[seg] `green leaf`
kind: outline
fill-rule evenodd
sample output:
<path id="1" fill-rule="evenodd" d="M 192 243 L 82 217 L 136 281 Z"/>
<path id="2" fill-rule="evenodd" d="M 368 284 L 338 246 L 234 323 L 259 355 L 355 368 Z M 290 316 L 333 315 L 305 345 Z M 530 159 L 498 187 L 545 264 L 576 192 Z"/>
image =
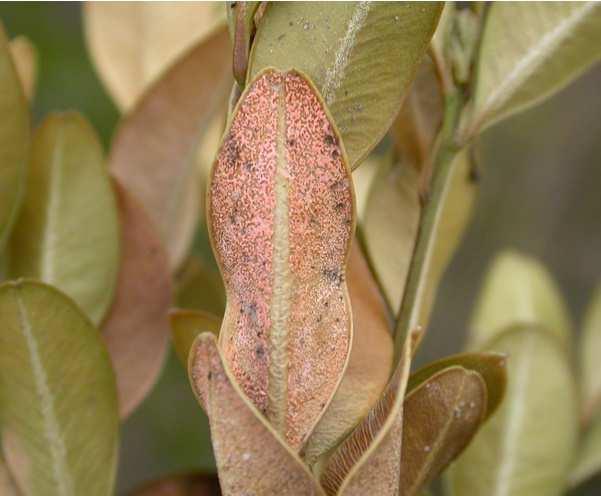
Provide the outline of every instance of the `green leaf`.
<path id="1" fill-rule="evenodd" d="M 164 73 L 161 78 L 148 89 L 136 105 L 120 124 L 111 147 L 110 160 L 110 170 L 128 190 L 138 198 L 157 227 L 168 250 L 171 268 L 175 270 L 185 258 L 193 239 L 200 212 L 200 179 L 197 164 L 197 150 L 204 132 L 208 130 L 214 116 L 224 104 L 231 82 L 231 68 L 227 58 L 230 44 L 226 28 L 223 27 L 193 47 Z"/>
<path id="2" fill-rule="evenodd" d="M 578 433 L 578 415 L 576 386 L 566 353 L 555 336 L 536 326 L 526 325 L 513 327 L 499 335 L 487 345 L 486 350 L 508 353 L 508 389 L 504 400 L 499 410 L 483 427 L 466 450 L 448 471 L 447 481 L 452 495 L 539 496 L 558 496 L 562 494 L 575 451 Z"/>
<path id="3" fill-rule="evenodd" d="M 50 114 L 35 133 L 24 204 L 12 235 L 10 247 L 9 273 L 11 277 L 27 277 L 39 279 L 62 290 L 76 301 L 95 324 L 100 323 L 112 301 L 119 265 L 119 226 L 116 201 L 104 159 L 101 145 L 95 131 L 83 117 L 76 113 Z"/>
<path id="4" fill-rule="evenodd" d="M 180 3 L 176 7 L 168 2 L 90 2 L 83 5 L 83 18 L 88 48 L 92 59 L 101 78 L 118 107 L 123 111 L 129 110 L 135 104 L 150 85 L 156 82 L 165 70 L 192 47 L 204 40 L 217 29 L 225 24 L 225 14 L 222 2 L 192 2 Z"/>
<path id="5" fill-rule="evenodd" d="M 0 21 L 0 171 L 0 249 L 3 248 L 15 221 L 22 201 L 26 170 L 29 157 L 30 121 L 28 103 L 24 95 L 19 77 L 11 56 L 10 47 Z"/>
<path id="6" fill-rule="evenodd" d="M 520 323 L 541 325 L 556 336 L 567 346 L 570 340 L 571 328 L 569 316 L 558 287 L 544 266 L 534 259 L 514 251 L 505 251 L 498 255 L 489 269 L 480 292 L 470 327 L 469 348 L 477 348 L 510 325 Z"/>
<path id="7" fill-rule="evenodd" d="M 55 289 L 40 282 L 22 281 L 0 285 L 0 313 L 3 317 L 0 332 L 0 346 L 4 351 L 0 355 L 0 423 L 3 453 L 20 490 L 26 495 L 55 496 L 87 494 L 93 496 L 108 496 L 112 494 L 115 477 L 118 442 L 117 394 L 109 357 L 98 332 L 70 299 Z"/>
<path id="8" fill-rule="evenodd" d="M 373 181 L 367 200 L 363 229 L 366 250 L 389 306 L 396 315 L 400 307 L 417 234 L 421 209 L 418 191 L 419 173 L 412 163 L 406 162 L 394 164 L 389 160 L 380 166 Z"/>
<path id="9" fill-rule="evenodd" d="M 447 467 L 452 460 L 468 445 L 485 418 L 487 407 L 487 386 L 479 373 L 456 366 L 452 366 L 438 372 L 408 394 L 405 399 L 403 433 L 400 496 L 415 496 L 423 486 L 428 484 Z"/>
<path id="10" fill-rule="evenodd" d="M 465 137 L 473 136 L 483 129 L 500 120 L 537 103 L 559 90 L 580 75 L 601 57 L 601 3 L 593 1 L 585 2 L 538 2 L 530 3 L 500 2 L 491 4 L 485 24 L 478 61 L 473 107 L 464 131 Z"/>
<path id="11" fill-rule="evenodd" d="M 585 319 L 579 345 L 579 351 L 581 371 L 581 383 L 583 407 L 583 418 L 585 423 L 599 412 L 601 405 L 601 375 L 599 372 L 599 362 L 601 355 L 601 286 L 599 286 L 588 308 Z"/>
<path id="12" fill-rule="evenodd" d="M 272 67 L 282 70 L 294 68 L 308 75 L 320 91 L 340 131 L 349 157 L 351 168 L 356 168 L 386 133 L 399 110 L 403 98 L 425 53 L 441 12 L 442 3 L 381 2 L 306 2 L 272 3 L 266 11 L 256 34 L 251 54 L 248 81 L 265 68 Z"/>
<path id="13" fill-rule="evenodd" d="M 202 333 L 207 332 L 213 333 L 218 338 L 221 325 L 221 318 L 204 311 L 180 309 L 175 309 L 170 311 L 171 334 L 174 347 L 181 362 L 187 367 L 188 363 L 189 353 L 195 338 Z"/>
<path id="14" fill-rule="evenodd" d="M 303 496 L 324 496 L 322 489 L 303 463 L 242 392 L 217 345 L 215 337 L 212 333 L 204 333 L 197 337 L 190 353 L 189 374 L 193 389 L 209 418 L 212 438 L 222 491 L 225 496 L 235 496 L 247 493 L 261 495 Z"/>
<path id="15" fill-rule="evenodd" d="M 215 475 L 208 475 L 197 473 L 188 473 L 190 474 L 176 475 L 163 478 L 145 485 L 141 488 L 131 493 L 131 496 L 220 496 L 221 494 L 218 477 Z"/>
<path id="16" fill-rule="evenodd" d="M 601 415 L 597 415 L 591 422 L 589 427 L 581 437 L 581 441 L 573 468 L 570 474 L 570 486 L 574 487 L 588 480 L 601 471 Z"/>
<path id="17" fill-rule="evenodd" d="M 481 352 L 477 353 L 464 353 L 450 356 L 434 362 L 430 363 L 417 371 L 410 376 L 407 389 L 410 394 L 415 388 L 419 387 L 437 373 L 450 367 L 458 366 L 478 373 L 482 377 L 485 382 L 487 391 L 487 397 L 486 418 L 490 417 L 497 409 L 501 403 L 505 394 L 507 382 L 506 364 L 507 358 L 505 354 L 492 352 Z"/>
<path id="18" fill-rule="evenodd" d="M 139 202 L 116 181 L 113 181 L 118 203 L 121 230 L 122 258 L 113 304 L 101 328 L 102 334 L 108 349 L 117 378 L 120 416 L 124 419 L 138 406 L 154 385 L 162 368 L 167 349 L 169 331 L 168 314 L 172 297 L 171 278 L 166 251 L 157 232 Z"/>

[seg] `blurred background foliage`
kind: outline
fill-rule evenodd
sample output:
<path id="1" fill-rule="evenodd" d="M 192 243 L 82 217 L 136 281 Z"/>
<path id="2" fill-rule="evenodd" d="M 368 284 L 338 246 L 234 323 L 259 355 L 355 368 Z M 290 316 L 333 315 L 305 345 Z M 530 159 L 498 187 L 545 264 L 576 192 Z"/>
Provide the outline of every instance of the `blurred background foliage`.
<path id="1" fill-rule="evenodd" d="M 601 276 L 601 236 L 599 230 L 601 209 L 601 66 L 597 66 L 557 95 L 533 109 L 505 121 L 484 134 L 479 145 L 480 192 L 475 215 L 440 288 L 431 325 L 415 365 L 462 350 L 468 320 L 486 269 L 497 252 L 506 248 L 515 248 L 542 261 L 559 283 L 576 328 L 581 327 L 584 310 Z M 36 45 L 39 57 L 39 76 L 33 109 L 35 124 L 50 111 L 74 109 L 85 115 L 97 129 L 106 148 L 120 116 L 93 69 L 83 38 L 80 3 L 22 3 L 2 2 L 0 6 L 0 16 L 10 37 L 24 34 Z M 197 468 L 211 471 L 214 466 L 208 435 L 207 421 L 192 394 L 184 369 L 171 351 L 159 381 L 152 393 L 122 427 L 118 492 L 124 492 L 144 481 L 166 474 Z M 601 481 L 598 477 L 574 494 L 580 496 L 599 494 Z M 206 240 L 197 240 L 207 250 Z"/>

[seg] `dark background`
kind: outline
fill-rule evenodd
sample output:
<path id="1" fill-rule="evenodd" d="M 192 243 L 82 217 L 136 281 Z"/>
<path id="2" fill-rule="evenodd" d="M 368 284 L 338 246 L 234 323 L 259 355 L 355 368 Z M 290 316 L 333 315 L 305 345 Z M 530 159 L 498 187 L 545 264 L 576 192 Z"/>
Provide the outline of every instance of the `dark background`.
<path id="1" fill-rule="evenodd" d="M 536 257 L 546 265 L 559 283 L 577 329 L 591 294 L 601 278 L 601 66 L 597 66 L 556 96 L 531 110 L 510 119 L 486 132 L 481 142 L 482 160 L 481 189 L 475 216 L 445 277 L 437 301 L 432 325 L 418 359 L 419 363 L 461 350 L 467 322 L 486 267 L 499 250 L 513 248 Z M 23 33 L 32 40 L 39 53 L 39 77 L 33 109 L 36 123 L 48 112 L 72 109 L 80 111 L 93 123 L 107 147 L 119 115 L 95 73 L 85 48 L 78 3 L 0 3 L 0 17 L 10 37 Z M 119 490 L 123 493 L 141 482 L 164 474 L 200 468 L 210 470 L 214 465 L 209 445 L 206 419 L 192 395 L 183 369 L 172 353 L 154 391 L 122 427 Z M 581 496 L 599 494 L 601 481 L 594 481 L 577 493 Z"/>

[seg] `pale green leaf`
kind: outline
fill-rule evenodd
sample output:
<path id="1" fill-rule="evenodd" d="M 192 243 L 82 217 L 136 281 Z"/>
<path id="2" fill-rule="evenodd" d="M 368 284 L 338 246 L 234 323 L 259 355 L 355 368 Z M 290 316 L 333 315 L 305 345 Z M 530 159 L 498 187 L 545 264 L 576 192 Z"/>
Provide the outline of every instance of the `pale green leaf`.
<path id="1" fill-rule="evenodd" d="M 16 218 L 22 200 L 26 168 L 29 157 L 30 123 L 28 104 L 24 95 L 19 77 L 11 56 L 10 47 L 2 25 L 0 21 L 0 248 L 3 248 L 7 238 Z"/>
<path id="2" fill-rule="evenodd" d="M 112 494 L 115 477 L 118 442 L 118 418 L 115 380 L 109 357 L 98 332 L 70 299 L 55 289 L 42 283 L 25 281 L 0 285 L 0 313 L 3 317 L 0 332 L 0 396 L 0 423 L 3 453 L 21 492 L 28 496 L 108 496 Z"/>
<path id="3" fill-rule="evenodd" d="M 570 474 L 570 486 L 574 487 L 584 482 L 600 472 L 601 472 L 601 415 L 597 415 L 591 423 L 589 428 L 584 433 L 577 454 L 575 463 Z"/>
<path id="4" fill-rule="evenodd" d="M 381 164 L 387 160 L 380 155 L 374 153 L 367 157 L 360 168 L 355 169 L 352 174 L 355 193 L 356 208 L 358 223 L 362 225 L 364 218 L 370 192 L 376 176 Z"/>
<path id="5" fill-rule="evenodd" d="M 476 305 L 470 328 L 469 347 L 479 347 L 510 325 L 518 323 L 539 324 L 554 334 L 566 345 L 570 339 L 571 326 L 569 316 L 558 287 L 544 266 L 532 258 L 510 250 L 497 255 L 486 276 Z"/>
<path id="6" fill-rule="evenodd" d="M 273 67 L 283 70 L 294 68 L 308 75 L 322 94 L 340 131 L 353 169 L 361 162 L 386 133 L 399 110 L 402 100 L 422 58 L 437 24 L 443 3 L 379 2 L 362 1 L 358 2 L 284 2 L 271 4 L 264 14 L 257 32 L 251 53 L 248 81 L 266 67 Z"/>
<path id="7" fill-rule="evenodd" d="M 477 495 L 502 496 L 557 496 L 562 495 L 573 459 L 578 433 L 577 390 L 567 356 L 559 341 L 547 331 L 531 325 L 512 327 L 487 344 L 486 350 L 508 353 L 508 386 L 505 398 L 499 410 L 483 427 L 467 449 L 449 469 L 447 480 L 452 496 Z"/>
<path id="8" fill-rule="evenodd" d="M 601 368 L 600 364 L 601 352 L 601 286 L 599 286 L 588 308 L 585 319 L 579 345 L 579 349 L 581 372 L 581 379 L 583 410 L 583 415 L 585 422 L 591 419 L 599 410 L 601 406 Z"/>
<path id="9" fill-rule="evenodd" d="M 60 289 L 74 299 L 96 325 L 101 321 L 111 303 L 119 266 L 119 226 L 116 201 L 104 159 L 102 148 L 95 131 L 83 117 L 75 112 L 48 116 L 35 133 L 24 204 L 12 235 L 10 246 L 11 251 L 9 273 L 13 277 L 27 277 L 39 279 Z"/>
<path id="10" fill-rule="evenodd" d="M 485 24 L 478 61 L 473 107 L 465 131 L 467 137 L 475 135 L 479 131 L 499 120 L 535 104 L 559 90 L 581 74 L 601 57 L 601 2 L 590 1 L 586 2 L 496 2 L 491 4 Z"/>
<path id="11" fill-rule="evenodd" d="M 88 47 L 99 74 L 118 107 L 123 111 L 130 109 L 150 84 L 154 83 L 171 64 L 193 46 L 209 36 L 216 29 L 226 23 L 223 2 L 181 2 L 177 4 L 170 2 L 85 2 L 83 12 L 83 18 Z"/>

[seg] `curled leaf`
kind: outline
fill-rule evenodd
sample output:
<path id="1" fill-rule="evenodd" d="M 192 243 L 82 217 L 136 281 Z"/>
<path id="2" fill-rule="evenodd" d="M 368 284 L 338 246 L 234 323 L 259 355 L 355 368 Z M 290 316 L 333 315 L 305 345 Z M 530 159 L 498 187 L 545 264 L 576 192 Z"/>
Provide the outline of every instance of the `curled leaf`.
<path id="1" fill-rule="evenodd" d="M 22 201 L 25 179 L 25 173 L 29 159 L 30 137 L 30 119 L 28 105 L 24 95 L 17 71 L 11 55 L 10 46 L 0 21 L 0 113 L 1 117 L 0 122 L 0 248 L 3 248 L 15 221 Z"/>
<path id="2" fill-rule="evenodd" d="M 35 134 L 24 202 L 11 239 L 9 270 L 10 276 L 35 278 L 57 287 L 74 299 L 95 324 L 100 324 L 112 301 L 119 265 L 119 227 L 115 197 L 106 166 L 101 145 L 95 131 L 83 117 L 76 113 L 52 114 L 45 119 Z"/>
<path id="3" fill-rule="evenodd" d="M 293 67 L 308 75 L 318 88 L 330 110 L 346 147 L 352 169 L 356 168 L 386 133 L 397 114 L 406 91 L 414 76 L 436 27 L 443 3 L 381 2 L 361 1 L 357 2 L 306 2 L 272 3 L 266 11 L 257 30 L 251 54 L 248 80 L 253 79 L 259 72 L 268 67 L 286 70 Z"/>
<path id="4" fill-rule="evenodd" d="M 354 228 L 354 210 L 351 178 L 340 138 L 316 91 L 304 76 L 294 71 L 283 73 L 268 69 L 248 86 L 235 109 L 213 168 L 209 190 L 209 229 L 214 249 L 225 283 L 228 302 L 220 335 L 220 345 L 235 378 L 250 399 L 295 450 L 301 447 L 331 400 L 346 368 L 351 343 L 352 323 L 345 278 L 345 267 Z"/>
<path id="5" fill-rule="evenodd" d="M 196 337 L 202 333 L 207 332 L 211 332 L 218 338 L 221 319 L 207 312 L 192 310 L 176 309 L 169 312 L 173 344 L 180 360 L 184 365 L 188 365 L 189 352 Z"/>
<path id="6" fill-rule="evenodd" d="M 170 2 L 87 2 L 84 6 L 84 14 L 83 18 L 88 46 L 93 60 L 105 85 L 121 110 L 128 110 L 139 98 L 150 84 L 155 82 L 165 69 L 191 47 L 205 39 L 225 21 L 224 8 L 222 2 L 190 2 L 174 4 Z"/>
<path id="7" fill-rule="evenodd" d="M 403 405 L 412 354 L 422 332 L 414 330 L 407 336 L 395 371 L 383 395 L 365 418 L 335 451 L 325 465 L 320 480 L 328 495 L 357 496 L 368 494 L 377 494 L 383 496 L 396 496 L 400 490 L 399 477 L 401 470 L 401 456 L 403 432 Z"/>
<path id="8" fill-rule="evenodd" d="M 560 339 L 566 346 L 569 342 L 571 331 L 570 319 L 558 287 L 545 267 L 533 258 L 515 252 L 507 251 L 498 255 L 492 264 L 485 278 L 470 326 L 469 348 L 478 348 L 512 324 L 523 323 L 541 325 Z"/>
<path id="9" fill-rule="evenodd" d="M 28 100 L 32 101 L 34 96 L 37 79 L 38 65 L 38 54 L 36 49 L 32 42 L 27 38 L 23 36 L 17 36 L 10 41 L 10 51 L 25 94 Z"/>
<path id="10" fill-rule="evenodd" d="M 480 374 L 454 365 L 435 374 L 408 394 L 405 400 L 402 453 L 401 487 L 400 496 L 413 496 L 445 469 L 448 465 L 469 443 L 485 418 L 487 407 L 487 387 Z"/>
<path id="11" fill-rule="evenodd" d="M 121 230 L 122 255 L 114 302 L 102 326 L 102 335 L 107 346 L 117 378 L 120 416 L 127 417 L 141 402 L 155 383 L 161 369 L 166 353 L 169 333 L 168 312 L 171 301 L 171 283 L 167 255 L 155 229 L 143 208 L 118 182 L 113 182 L 117 197 Z"/>
<path id="12" fill-rule="evenodd" d="M 209 418 L 212 438 L 222 490 L 224 496 L 236 496 L 246 493 L 268 496 L 284 495 L 305 496 L 324 496 L 323 492 L 304 464 L 271 427 L 261 414 L 244 395 L 226 364 L 225 358 L 220 354 L 214 334 L 206 333 L 198 336 L 190 353 L 189 371 L 193 389 L 206 410 Z"/>
<path id="13" fill-rule="evenodd" d="M 310 437 L 307 445 L 303 450 L 303 457 L 308 464 L 313 464 L 320 456 L 334 447 L 364 418 L 380 396 L 388 381 L 392 366 L 392 341 L 390 329 L 390 321 L 386 305 L 372 276 L 357 239 L 352 245 L 347 275 L 347 280 L 353 315 L 353 342 L 348 365 L 339 387 L 330 404 Z"/>
<path id="14" fill-rule="evenodd" d="M 110 169 L 120 182 L 140 200 L 155 224 L 167 246 L 172 269 L 177 268 L 187 253 L 193 238 L 199 214 L 199 177 L 196 162 L 197 149 L 203 132 L 207 130 L 216 111 L 221 108 L 230 85 L 230 69 L 224 56 L 230 46 L 227 31 L 224 27 L 196 45 L 174 64 L 156 83 L 152 85 L 121 124 L 113 141 L 110 157 Z"/>
<path id="15" fill-rule="evenodd" d="M 148 484 L 133 492 L 131 496 L 221 496 L 221 492 L 217 476 L 192 473 L 190 474 L 170 476 Z"/>
<path id="16" fill-rule="evenodd" d="M 483 32 L 478 61 L 473 108 L 463 134 L 468 138 L 499 120 L 533 105 L 561 89 L 601 58 L 601 4 L 594 1 L 584 2 L 566 2 L 525 4 L 512 2 L 491 4 Z"/>
<path id="17" fill-rule="evenodd" d="M 447 473 L 447 482 L 452 495 L 462 496 L 466 494 L 487 494 L 519 496 L 557 496 L 563 494 L 567 481 L 568 472 L 572 464 L 578 433 L 577 391 L 566 353 L 557 338 L 544 329 L 531 325 L 518 325 L 510 328 L 497 336 L 485 346 L 487 350 L 502 352 L 508 355 L 508 386 L 504 401 L 498 411 L 482 428 L 462 455 L 456 460 Z"/>
<path id="18" fill-rule="evenodd" d="M 464 353 L 451 356 L 442 359 L 431 363 L 418 370 L 410 376 L 407 388 L 409 393 L 439 372 L 450 367 L 458 366 L 478 373 L 485 382 L 487 393 L 486 418 L 489 418 L 497 409 L 501 403 L 505 394 L 507 382 L 506 363 L 507 365 L 507 357 L 504 353 L 490 352 L 479 352 L 475 353 Z"/>
<path id="19" fill-rule="evenodd" d="M 27 495 L 62 496 L 66 494 L 86 494 L 97 496 L 112 494 L 115 476 L 118 444 L 118 422 L 116 386 L 109 358 L 97 331 L 73 301 L 57 290 L 40 282 L 20 281 L 0 285 L 0 312 L 2 319 L 0 330 L 0 345 L 3 351 L 0 356 L 0 424 L 2 431 L 2 452 L 21 493 Z"/>

